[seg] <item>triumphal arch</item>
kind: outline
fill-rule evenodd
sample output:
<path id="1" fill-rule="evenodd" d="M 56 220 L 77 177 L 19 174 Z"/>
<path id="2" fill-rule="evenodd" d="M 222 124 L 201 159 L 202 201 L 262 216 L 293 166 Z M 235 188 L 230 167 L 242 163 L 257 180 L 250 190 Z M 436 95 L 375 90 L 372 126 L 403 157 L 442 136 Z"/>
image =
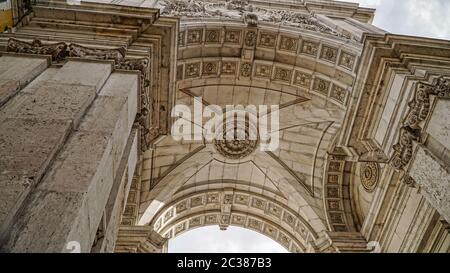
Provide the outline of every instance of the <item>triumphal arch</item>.
<path id="1" fill-rule="evenodd" d="M 11 6 L 13 22 L 0 37 L 0 244 L 2 252 L 166 252 L 168 240 L 195 228 L 214 224 L 225 230 L 231 225 L 254 230 L 271 238 L 292 252 L 448 252 L 450 247 L 450 100 L 450 41 L 391 34 L 372 25 L 375 10 L 344 2 L 309 0 L 69 0 L 18 0 Z M 178 104 L 195 116 L 188 124 L 194 132 L 202 132 L 206 116 L 196 116 L 194 108 L 214 105 L 225 112 L 228 105 L 278 106 L 279 127 L 266 133 L 271 141 L 277 133 L 277 149 L 260 149 L 262 138 L 249 139 L 251 125 L 244 123 L 242 139 L 175 138 L 172 134 L 178 116 L 173 114 Z"/>

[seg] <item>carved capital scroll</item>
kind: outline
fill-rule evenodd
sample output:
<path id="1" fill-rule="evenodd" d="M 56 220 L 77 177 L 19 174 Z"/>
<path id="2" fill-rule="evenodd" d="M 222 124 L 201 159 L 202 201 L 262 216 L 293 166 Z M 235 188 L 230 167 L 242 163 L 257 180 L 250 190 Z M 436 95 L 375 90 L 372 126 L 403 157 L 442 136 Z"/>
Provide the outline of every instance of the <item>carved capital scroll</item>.
<path id="1" fill-rule="evenodd" d="M 126 49 L 122 47 L 114 49 L 104 49 L 90 48 L 86 47 L 76 44 L 69 44 L 69 57 L 75 57 L 91 59 L 102 60 L 113 60 L 117 61 L 117 62 L 121 60 L 125 57 Z"/>
<path id="2" fill-rule="evenodd" d="M 52 57 L 52 61 L 59 62 L 65 59 L 67 55 L 67 45 L 63 42 L 51 44 L 44 44 L 38 40 L 34 40 L 30 43 L 28 42 L 22 41 L 12 38 L 10 38 L 7 44 L 7 52 L 22 53 L 26 54 L 49 55 Z"/>

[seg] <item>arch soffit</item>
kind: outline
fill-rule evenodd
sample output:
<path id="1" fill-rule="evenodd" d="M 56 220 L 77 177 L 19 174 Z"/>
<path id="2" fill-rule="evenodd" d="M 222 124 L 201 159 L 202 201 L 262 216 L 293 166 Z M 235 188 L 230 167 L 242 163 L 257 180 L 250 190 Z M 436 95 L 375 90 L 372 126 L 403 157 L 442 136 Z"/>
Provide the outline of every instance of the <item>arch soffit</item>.
<path id="1" fill-rule="evenodd" d="M 317 234 L 305 219 L 282 202 L 270 197 L 250 191 L 235 189 L 228 187 L 191 192 L 187 190 L 178 197 L 173 199 L 156 214 L 150 224 L 159 233 L 167 238 L 172 238 L 192 229 L 210 225 L 219 225 L 222 229 L 231 225 L 247 228 L 258 232 L 276 241 L 291 252 L 304 252 L 311 246 L 311 242 L 318 238 Z"/>

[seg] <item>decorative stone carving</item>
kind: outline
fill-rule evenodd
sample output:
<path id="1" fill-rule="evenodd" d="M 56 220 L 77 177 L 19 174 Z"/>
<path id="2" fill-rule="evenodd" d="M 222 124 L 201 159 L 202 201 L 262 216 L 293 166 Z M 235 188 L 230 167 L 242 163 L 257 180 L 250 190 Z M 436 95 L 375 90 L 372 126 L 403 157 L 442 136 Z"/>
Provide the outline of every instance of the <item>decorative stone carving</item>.
<path id="1" fill-rule="evenodd" d="M 290 83 L 291 80 L 292 70 L 282 68 L 278 67 L 275 68 L 274 79 L 277 80 L 282 81 Z"/>
<path id="2" fill-rule="evenodd" d="M 302 49 L 302 53 L 304 53 L 315 57 L 316 56 L 317 56 L 318 49 L 319 45 L 317 43 L 305 41 L 303 43 Z"/>
<path id="3" fill-rule="evenodd" d="M 297 52 L 298 43 L 298 39 L 288 37 L 284 36 L 282 36 L 281 35 L 279 48 L 282 50 L 293 52 Z"/>
<path id="4" fill-rule="evenodd" d="M 201 44 L 203 39 L 203 29 L 189 29 L 187 33 L 187 44 L 190 45 L 197 44 Z"/>
<path id="5" fill-rule="evenodd" d="M 275 34 L 265 33 L 261 33 L 259 41 L 259 46 L 270 48 L 275 48 L 277 37 L 277 35 Z"/>
<path id="6" fill-rule="evenodd" d="M 205 43 L 220 43 L 220 30 L 218 29 L 207 29 L 206 32 L 205 39 Z"/>
<path id="7" fill-rule="evenodd" d="M 263 64 L 257 64 L 256 67 L 255 76 L 258 77 L 270 79 L 272 71 L 272 66 Z"/>
<path id="8" fill-rule="evenodd" d="M 252 140 L 249 138 L 249 134 L 248 130 L 245 130 L 245 139 L 241 140 L 235 139 L 231 140 L 227 140 L 224 135 L 222 140 L 214 139 L 214 145 L 217 151 L 225 157 L 231 159 L 235 159 L 235 160 L 247 157 L 249 155 L 256 149 L 259 140 Z"/>
<path id="9" fill-rule="evenodd" d="M 250 77 L 251 75 L 252 67 L 251 63 L 242 63 L 240 69 L 240 75 L 244 77 Z"/>
<path id="10" fill-rule="evenodd" d="M 327 46 L 323 46 L 321 51 L 321 55 L 320 58 L 327 61 L 334 63 L 335 63 L 337 59 L 338 49 Z"/>
<path id="11" fill-rule="evenodd" d="M 219 63 L 217 62 L 203 62 L 203 69 L 202 74 L 205 75 L 217 75 L 218 71 Z"/>
<path id="12" fill-rule="evenodd" d="M 236 74 L 237 62 L 224 62 L 226 61 L 222 62 L 222 66 L 221 75 L 234 75 Z"/>
<path id="13" fill-rule="evenodd" d="M 241 31 L 239 30 L 226 30 L 225 33 L 225 43 L 236 44 L 240 44 L 241 38 Z"/>
<path id="14" fill-rule="evenodd" d="M 367 192 L 372 192 L 376 187 L 378 183 L 380 176 L 380 168 L 377 162 L 365 162 L 361 163 L 360 170 L 360 177 L 361 183 L 364 188 Z"/>
<path id="15" fill-rule="evenodd" d="M 258 15 L 254 13 L 246 13 L 244 17 L 247 25 L 253 27 L 257 26 L 258 22 Z"/>
<path id="16" fill-rule="evenodd" d="M 185 78 L 192 78 L 199 77 L 200 75 L 200 62 L 196 62 L 194 63 L 190 63 L 186 65 L 185 72 Z"/>
<path id="17" fill-rule="evenodd" d="M 256 31 L 252 31 L 247 31 L 246 33 L 244 43 L 245 41 L 245 46 L 250 47 L 254 47 L 256 44 L 257 35 Z"/>
<path id="18" fill-rule="evenodd" d="M 395 169 L 399 170 L 403 170 L 409 163 L 412 157 L 413 147 L 413 141 L 420 141 L 420 135 L 417 131 L 413 131 L 408 127 L 403 127 L 400 132 L 399 142 L 393 146 L 394 153 L 391 159 L 391 164 Z"/>
<path id="19" fill-rule="evenodd" d="M 211 18 L 220 17 L 231 19 L 241 20 L 251 26 L 257 25 L 258 21 L 271 23 L 280 25 L 284 25 L 296 27 L 308 30 L 349 39 L 349 36 L 338 32 L 322 23 L 318 19 L 311 15 L 289 10 L 272 10 L 257 6 L 254 6 L 245 0 L 230 0 L 218 2 L 213 2 L 197 0 L 164 0 L 159 3 L 161 10 L 161 15 L 166 16 L 195 17 Z"/>
<path id="20" fill-rule="evenodd" d="M 114 49 L 104 49 L 90 48 L 75 44 L 69 44 L 69 57 L 75 57 L 91 59 L 102 60 L 112 60 L 119 61 L 125 57 L 126 49 L 122 47 Z"/>
<path id="21" fill-rule="evenodd" d="M 333 84 L 333 88 L 331 94 L 331 98 L 335 99 L 336 100 L 342 104 L 346 103 L 345 102 L 346 96 L 346 91 L 342 88 L 338 86 L 334 85 Z"/>
<path id="22" fill-rule="evenodd" d="M 330 83 L 329 81 L 318 78 L 317 77 L 314 81 L 314 83 L 313 90 L 322 94 L 326 96 L 328 95 L 329 85 L 330 87 Z"/>
<path id="23" fill-rule="evenodd" d="M 52 44 L 48 44 L 44 45 L 41 41 L 35 40 L 30 43 L 22 41 L 13 38 L 9 38 L 7 46 L 7 52 L 23 53 L 28 54 L 48 55 L 52 56 L 52 60 L 57 62 L 61 61 L 65 59 L 67 55 L 67 45 L 63 42 Z"/>
<path id="24" fill-rule="evenodd" d="M 301 71 L 295 71 L 294 78 L 294 84 L 309 89 L 311 84 L 312 76 L 308 74 L 300 72 Z"/>
<path id="25" fill-rule="evenodd" d="M 341 66 L 347 69 L 352 70 L 353 70 L 356 58 L 356 57 L 348 53 L 344 52 L 342 52 L 340 57 L 339 64 Z"/>
<path id="26" fill-rule="evenodd" d="M 450 80 L 440 76 L 433 85 L 425 83 L 418 83 L 416 86 L 414 97 L 412 101 L 408 104 L 409 110 L 403 123 L 403 126 L 400 130 L 399 142 L 393 146 L 394 152 L 390 161 L 391 165 L 398 171 L 405 171 L 412 158 L 413 148 L 413 141 L 421 143 L 422 128 L 421 123 L 426 120 L 430 113 L 431 100 L 431 96 L 435 96 L 439 98 L 450 98 Z"/>

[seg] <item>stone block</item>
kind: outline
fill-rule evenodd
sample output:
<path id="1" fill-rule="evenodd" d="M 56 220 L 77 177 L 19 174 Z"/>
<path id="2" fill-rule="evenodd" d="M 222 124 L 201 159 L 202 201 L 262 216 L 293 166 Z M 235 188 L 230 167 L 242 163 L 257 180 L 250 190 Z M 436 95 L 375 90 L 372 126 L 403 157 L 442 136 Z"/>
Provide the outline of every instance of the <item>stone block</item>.
<path id="1" fill-rule="evenodd" d="M 33 176 L 36 180 L 38 175 L 64 142 L 71 128 L 71 121 L 53 120 L 25 119 L 15 118 L 6 118 L 0 125 L 0 173 L 18 173 L 24 175 Z"/>
<path id="2" fill-rule="evenodd" d="M 80 243 L 81 251 L 86 252 L 90 251 L 91 239 L 85 234 L 89 234 L 89 225 L 88 212 L 86 202 L 85 193 L 69 192 L 59 192 L 43 190 L 36 190 L 31 195 L 24 214 L 21 217 L 12 230 L 11 235 L 4 247 L 8 252 L 69 252 L 66 248 L 68 242 L 73 241 Z"/>
<path id="3" fill-rule="evenodd" d="M 16 80 L 0 79 L 0 106 L 1 106 L 12 97 L 20 91 L 20 82 Z"/>
<path id="4" fill-rule="evenodd" d="M 450 174 L 446 168 L 440 164 L 437 160 L 432 157 L 430 153 L 420 146 L 413 160 L 410 175 L 421 188 L 423 194 L 430 203 L 442 216 L 447 222 L 450 222 Z"/>
<path id="5" fill-rule="evenodd" d="M 96 94 L 94 87 L 84 86 L 77 86 L 62 84 L 47 82 L 49 83 L 44 83 L 32 94 L 26 96 L 18 106 L 16 111 L 10 113 L 8 115 L 23 118 L 37 118 L 45 120 L 56 120 L 63 119 L 72 120 L 75 127 L 79 124 L 80 120 L 94 99 Z"/>
<path id="6" fill-rule="evenodd" d="M 32 185 L 32 181 L 28 177 L 19 175 L 5 174 L 0 174 L 0 239 L 0 241 L 5 234 L 8 229 L 21 206 L 24 200 L 29 193 Z"/>
<path id="7" fill-rule="evenodd" d="M 450 101 L 441 99 L 436 102 L 436 105 L 432 113 L 432 115 L 426 131 L 431 135 L 439 142 L 448 150 L 450 150 L 450 118 L 449 120 L 450 112 Z"/>
<path id="8" fill-rule="evenodd" d="M 49 80 L 61 84 L 66 84 L 80 86 L 88 86 L 95 87 L 95 89 L 98 93 L 108 78 L 112 70 L 112 64 L 106 61 L 102 62 L 70 60 Z"/>
<path id="9" fill-rule="evenodd" d="M 2 56 L 0 59 L 0 80 L 8 80 L 19 81 L 20 86 L 23 87 L 44 71 L 48 66 L 48 62 L 47 57 L 43 56 L 41 57 L 7 56 Z"/>
<path id="10" fill-rule="evenodd" d="M 58 67 L 49 67 L 44 71 L 23 89 L 22 93 L 26 93 L 31 94 L 38 89 L 41 85 L 45 83 L 49 80 L 58 72 L 60 68 Z"/>
<path id="11" fill-rule="evenodd" d="M 86 132 L 96 132 L 112 138 L 113 160 L 114 172 L 117 168 L 119 163 L 129 134 L 128 128 L 128 120 L 127 103 L 126 98 L 115 97 L 99 96 L 95 101 L 90 109 L 84 118 L 83 122 L 78 130 Z"/>

